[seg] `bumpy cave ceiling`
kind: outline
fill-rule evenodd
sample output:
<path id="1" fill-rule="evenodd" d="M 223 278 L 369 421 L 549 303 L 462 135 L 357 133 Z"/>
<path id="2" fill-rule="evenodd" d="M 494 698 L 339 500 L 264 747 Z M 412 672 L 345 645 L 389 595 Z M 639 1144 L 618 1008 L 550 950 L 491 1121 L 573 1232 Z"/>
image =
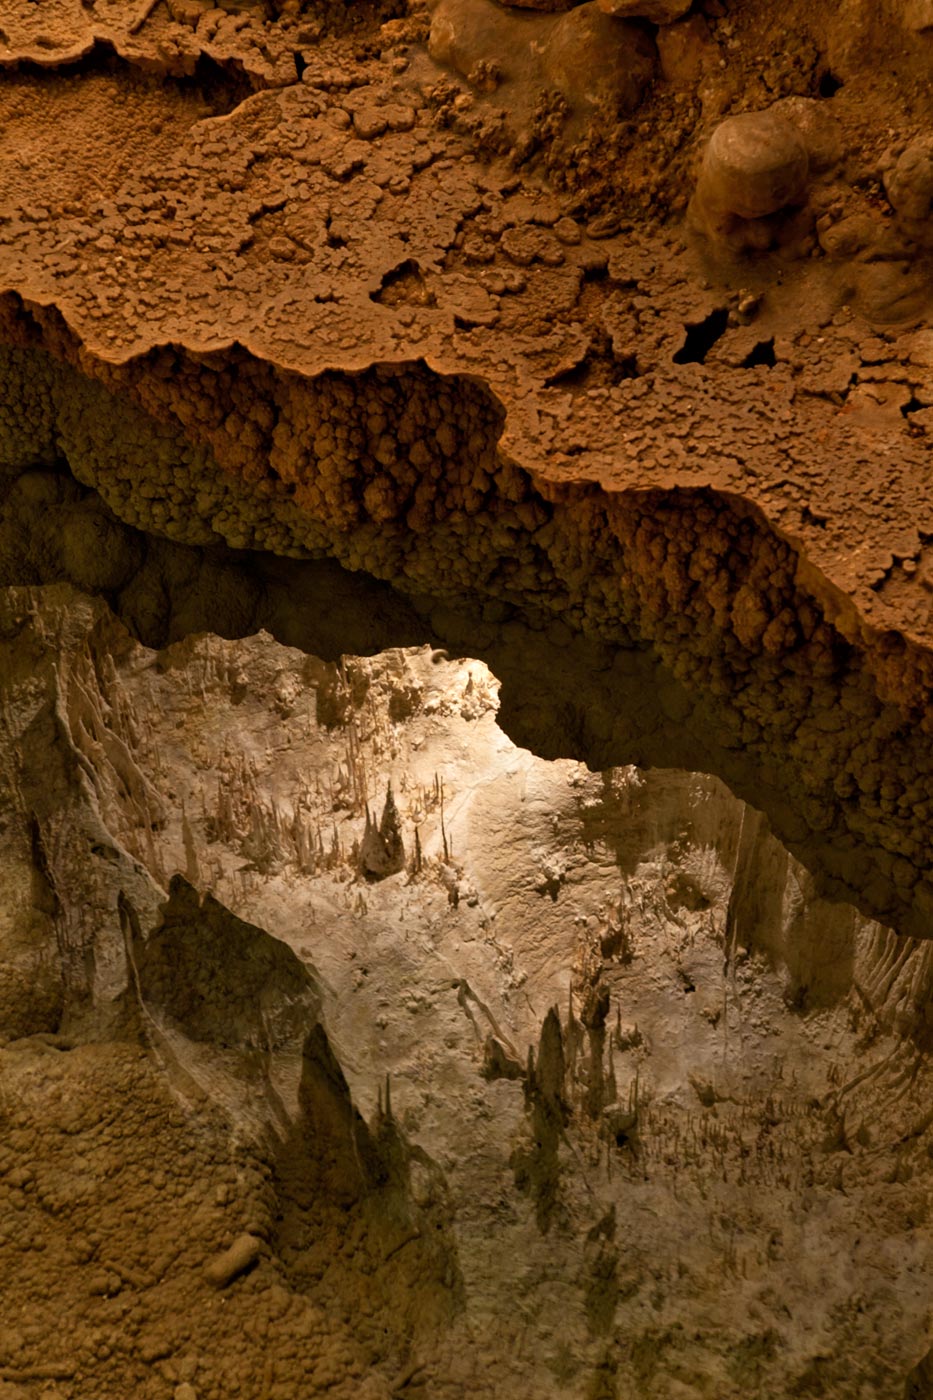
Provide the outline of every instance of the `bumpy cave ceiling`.
<path id="1" fill-rule="evenodd" d="M 933 1061 L 933 505 L 928 437 L 933 430 L 933 6 L 926 0 L 359 0 L 0 0 L 0 1400 L 357 1400 L 678 1400 L 797 1396 L 908 1400 L 933 1397 Z"/>

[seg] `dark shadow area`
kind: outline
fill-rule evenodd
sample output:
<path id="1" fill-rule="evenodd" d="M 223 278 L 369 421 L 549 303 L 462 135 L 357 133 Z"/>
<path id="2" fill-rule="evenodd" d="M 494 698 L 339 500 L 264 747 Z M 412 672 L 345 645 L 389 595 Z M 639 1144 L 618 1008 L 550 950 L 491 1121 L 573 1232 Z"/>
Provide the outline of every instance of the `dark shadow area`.
<path id="1" fill-rule="evenodd" d="M 820 73 L 817 82 L 817 92 L 820 98 L 831 99 L 844 85 L 843 80 L 839 78 L 830 70 L 826 69 Z"/>
<path id="2" fill-rule="evenodd" d="M 420 265 L 413 259 L 407 259 L 383 275 L 379 290 L 370 294 L 370 299 L 379 304 L 394 306 L 410 304 L 425 305 L 435 305 L 436 299 L 428 288 Z"/>
<path id="3" fill-rule="evenodd" d="M 273 1168 L 275 1209 L 273 1245 L 293 1290 L 312 1293 L 321 1287 L 337 1303 L 357 1311 L 364 1300 L 364 1314 L 378 1321 L 368 1331 L 371 1347 L 370 1364 L 409 1365 L 412 1342 L 421 1333 L 446 1326 L 463 1305 L 463 1288 L 444 1174 L 424 1150 L 408 1142 L 393 1116 L 388 1082 L 370 1124 L 365 1121 L 353 1101 L 345 1075 L 322 1024 L 316 1023 L 308 1030 L 302 1049 L 298 1115 L 286 1140 L 275 1149 Z"/>
<path id="4" fill-rule="evenodd" d="M 227 115 L 255 91 L 254 86 L 237 61 L 222 65 L 205 53 L 198 55 L 193 75 L 151 72 L 121 56 L 110 40 L 96 39 L 88 52 L 76 58 L 58 60 L 51 49 L 48 63 L 23 58 L 7 68 L 6 73 L 21 74 L 33 83 L 45 79 L 51 82 L 60 82 L 62 75 L 80 78 L 102 75 L 116 76 L 129 91 L 135 86 L 173 88 L 184 94 L 199 96 L 214 116 Z"/>
<path id="5" fill-rule="evenodd" d="M 686 336 L 683 345 L 672 357 L 675 364 L 703 363 L 710 350 L 726 332 L 729 314 L 727 308 L 717 308 L 700 322 L 685 325 Z"/>
<path id="6" fill-rule="evenodd" d="M 576 365 L 553 374 L 545 380 L 546 387 L 588 389 L 614 386 L 626 380 L 638 377 L 637 360 L 635 354 L 617 355 L 609 335 L 603 332 L 594 335 L 584 355 Z"/>
<path id="7" fill-rule="evenodd" d="M 236 917 L 209 893 L 203 897 L 179 874 L 172 878 L 160 923 L 131 948 L 138 990 L 143 1002 L 177 1025 L 190 1038 L 222 1047 L 275 1052 L 300 1042 L 305 1028 L 318 1015 L 320 1000 L 317 985 L 305 966 L 283 941 Z"/>
<path id="8" fill-rule="evenodd" d="M 743 368 L 750 368 L 761 366 L 771 368 L 777 363 L 774 348 L 774 337 L 767 340 L 758 342 L 741 363 Z"/>

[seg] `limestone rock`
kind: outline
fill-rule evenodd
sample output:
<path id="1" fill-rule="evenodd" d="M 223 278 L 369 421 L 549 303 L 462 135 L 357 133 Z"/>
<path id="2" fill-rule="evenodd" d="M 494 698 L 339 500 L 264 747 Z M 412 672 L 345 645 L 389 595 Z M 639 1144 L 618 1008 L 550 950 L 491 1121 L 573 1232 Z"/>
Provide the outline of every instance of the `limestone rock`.
<path id="1" fill-rule="evenodd" d="M 147 1008 L 197 1041 L 240 1050 L 270 1050 L 300 1044 L 316 1013 L 319 997 L 312 976 L 288 948 L 262 930 L 236 918 L 209 894 L 200 900 L 197 892 L 181 875 L 175 875 L 158 925 L 134 952 L 138 993 Z"/>
<path id="2" fill-rule="evenodd" d="M 553 21 L 547 16 L 531 12 L 518 12 L 507 9 L 491 0 L 439 0 L 432 12 L 428 52 L 435 61 L 454 69 L 470 81 L 480 69 L 491 70 L 502 78 L 520 82 L 530 79 L 536 66 L 532 43 L 541 43 Z"/>
<path id="3" fill-rule="evenodd" d="M 933 0 L 906 0 L 903 6 L 902 21 L 903 26 L 910 31 L 921 33 L 933 29 Z"/>
<path id="4" fill-rule="evenodd" d="M 806 149 L 794 128 L 784 117 L 767 110 L 745 113 L 725 119 L 715 130 L 705 153 L 699 184 L 704 202 L 746 219 L 755 219 L 770 215 L 800 200 L 805 192 L 809 165 Z"/>
<path id="5" fill-rule="evenodd" d="M 237 1278 L 252 1268 L 258 1259 L 261 1251 L 262 1241 L 254 1235 L 246 1233 L 239 1236 L 226 1251 L 214 1257 L 205 1268 L 205 1279 L 218 1289 L 226 1288 Z"/>
<path id="6" fill-rule="evenodd" d="M 920 99 L 929 86 L 926 3 L 772 0 L 572 7 L 564 0 L 417 3 L 8 0 L 2 17 L 0 299 L 0 1373 L 34 1400 L 54 1377 L 63 1398 L 241 1396 L 638 1396 L 868 1394 L 879 1400 L 930 1389 L 929 1338 L 933 857 L 933 506 L 929 485 L 930 293 L 916 248 L 931 220 Z M 679 215 L 716 120 L 774 102 L 714 136 L 701 190 L 721 242 L 694 247 Z M 892 218 L 877 190 L 879 146 L 890 140 Z M 773 256 L 736 265 L 726 234 Z"/>
<path id="7" fill-rule="evenodd" d="M 557 13 L 566 11 L 574 7 L 580 0 L 502 0 L 511 8 L 524 9 L 547 13 Z"/>
<path id="8" fill-rule="evenodd" d="M 901 218 L 911 221 L 920 221 L 928 219 L 933 203 L 933 136 L 923 136 L 911 142 L 901 154 L 894 165 L 884 173 L 885 190 L 892 205 Z"/>
<path id="9" fill-rule="evenodd" d="M 629 19 L 641 18 L 662 26 L 670 24 L 683 17 L 691 8 L 692 0 L 598 0 L 599 7 L 608 14 L 618 18 Z"/>
<path id="10" fill-rule="evenodd" d="M 589 113 L 606 103 L 624 113 L 635 110 L 655 69 L 657 55 L 653 40 L 641 26 L 612 19 L 592 0 L 559 14 L 505 8 L 492 0 L 440 0 L 433 8 L 429 46 L 433 59 L 452 68 L 483 90 L 489 72 L 512 84 L 511 104 L 528 119 L 541 83 L 558 89 L 573 111 Z"/>
<path id="11" fill-rule="evenodd" d="M 838 164 L 843 157 L 845 149 L 843 131 L 840 123 L 832 114 L 825 101 L 794 95 L 778 100 L 770 110 L 793 127 L 806 150 L 811 174 L 828 171 Z"/>
<path id="12" fill-rule="evenodd" d="M 607 104 L 624 112 L 634 112 L 655 69 L 656 49 L 652 40 L 638 25 L 619 22 L 611 18 L 595 3 L 587 3 L 572 10 L 557 21 L 542 53 L 542 66 L 545 77 L 561 91 L 573 108 L 593 111 Z"/>
<path id="13" fill-rule="evenodd" d="M 686 16 L 681 22 L 663 26 L 657 36 L 662 75 L 666 81 L 678 87 L 688 88 L 696 84 L 703 74 L 718 58 L 719 50 L 711 35 L 708 23 L 702 14 Z"/>
<path id="14" fill-rule="evenodd" d="M 360 866 L 367 877 L 378 880 L 401 871 L 405 864 L 405 852 L 398 812 L 391 786 L 389 786 L 381 818 L 377 827 L 367 808 L 365 829 L 360 848 Z"/>

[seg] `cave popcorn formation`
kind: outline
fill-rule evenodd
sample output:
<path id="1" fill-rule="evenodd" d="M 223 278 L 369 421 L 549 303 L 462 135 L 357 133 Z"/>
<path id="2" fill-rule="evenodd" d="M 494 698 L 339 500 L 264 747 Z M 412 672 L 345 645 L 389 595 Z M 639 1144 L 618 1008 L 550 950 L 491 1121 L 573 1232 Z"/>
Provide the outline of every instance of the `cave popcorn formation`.
<path id="1" fill-rule="evenodd" d="M 0 1257 L 0 1400 L 462 1397 L 925 1396 L 933 1386 L 929 1301 L 931 937 L 929 496 L 931 119 L 928 83 L 933 17 L 922 2 L 752 5 L 724 0 L 438 0 L 35 5 L 0 4 L 0 274 L 0 872 Z"/>

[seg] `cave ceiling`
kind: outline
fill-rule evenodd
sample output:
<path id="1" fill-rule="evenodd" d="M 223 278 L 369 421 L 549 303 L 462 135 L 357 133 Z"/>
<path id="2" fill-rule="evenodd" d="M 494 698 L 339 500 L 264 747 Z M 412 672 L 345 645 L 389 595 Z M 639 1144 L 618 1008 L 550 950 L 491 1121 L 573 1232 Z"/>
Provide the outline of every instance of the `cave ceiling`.
<path id="1" fill-rule="evenodd" d="M 335 559 L 420 602 L 428 634 L 463 651 L 516 654 L 501 628 L 650 652 L 672 681 L 643 725 L 560 700 L 516 695 L 523 743 L 593 762 L 681 762 L 718 772 L 761 808 L 825 886 L 921 937 L 933 908 L 928 872 L 930 617 L 927 420 L 932 402 L 927 231 L 933 160 L 925 133 L 929 33 L 919 9 L 706 6 L 505 8 L 493 3 L 340 7 L 79 3 L 5 6 L 0 274 L 8 472 L 63 462 L 123 523 L 183 542 Z M 443 606 L 466 615 L 451 632 Z"/>
<path id="2" fill-rule="evenodd" d="M 21 1264 L 27 1301 L 15 1326 L 0 1319 L 0 1400 L 389 1398 L 659 1400 L 789 1394 L 879 1400 L 933 1395 L 928 1311 L 933 777 L 933 112 L 933 7 L 925 0 L 514 0 L 0 0 L 0 981 L 0 1185 L 18 1219 L 0 1238 Z M 56 1270 L 72 1345 L 54 1345 L 42 1299 Z"/>

